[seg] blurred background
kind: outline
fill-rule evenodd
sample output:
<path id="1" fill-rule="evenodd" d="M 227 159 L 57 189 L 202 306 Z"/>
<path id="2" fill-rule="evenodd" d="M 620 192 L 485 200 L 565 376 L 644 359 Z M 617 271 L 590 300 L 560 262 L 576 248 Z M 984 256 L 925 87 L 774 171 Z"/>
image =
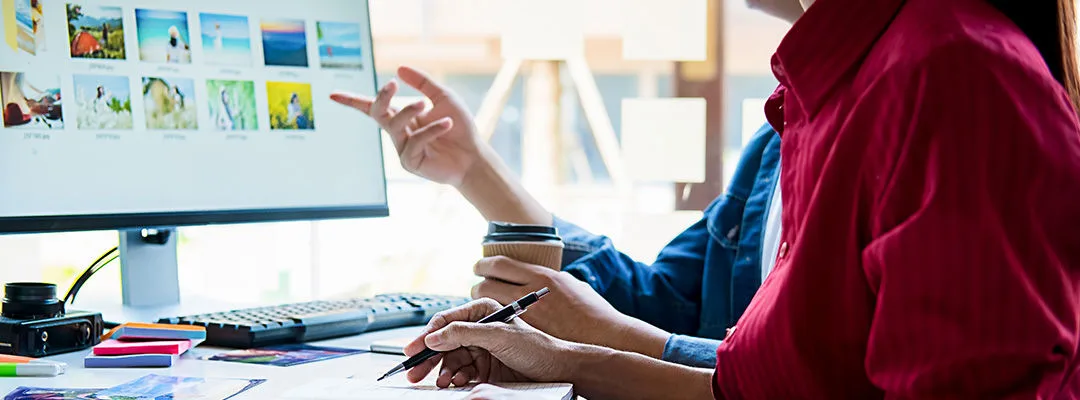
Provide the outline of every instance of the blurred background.
<path id="1" fill-rule="evenodd" d="M 763 123 L 762 105 L 776 85 L 768 62 L 789 24 L 746 7 L 744 0 L 556 0 L 546 1 L 490 0 L 372 0 L 371 7 L 376 63 L 380 85 L 391 79 L 400 64 L 420 67 L 457 92 L 475 113 L 487 99 L 506 99 L 488 106 L 490 142 L 551 211 L 592 231 L 610 236 L 621 250 L 647 263 L 670 238 L 701 217 L 701 210 L 725 188 L 745 140 Z M 181 292 L 235 305 L 360 296 L 401 291 L 464 295 L 477 280 L 471 273 L 486 226 L 482 218 L 453 189 L 425 182 L 401 170 L 395 153 L 386 145 L 390 218 L 182 228 L 179 247 Z M 0 281 L 55 281 L 64 291 L 79 272 L 118 240 L 115 231 L 36 235 L 0 236 Z M 84 286 L 79 301 L 120 301 L 119 268 L 113 264 Z M 567 62 L 543 61 L 569 54 Z M 403 102 L 419 94 L 405 89 Z"/>

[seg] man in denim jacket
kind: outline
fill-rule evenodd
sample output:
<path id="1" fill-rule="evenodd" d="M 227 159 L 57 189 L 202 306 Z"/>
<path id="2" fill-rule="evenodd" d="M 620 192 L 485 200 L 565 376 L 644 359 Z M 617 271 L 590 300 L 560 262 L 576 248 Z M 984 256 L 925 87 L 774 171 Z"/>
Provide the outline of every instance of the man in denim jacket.
<path id="1" fill-rule="evenodd" d="M 475 264 L 474 273 L 487 279 L 473 288 L 473 297 L 491 297 L 504 305 L 544 286 L 552 292 L 522 316 L 525 321 L 550 334 L 566 340 L 600 345 L 691 366 L 714 367 L 717 344 L 740 317 L 776 258 L 781 196 L 776 191 L 780 159 L 780 136 L 766 124 L 746 148 L 727 193 L 712 204 L 701 219 L 666 246 L 652 265 L 641 264 L 615 249 L 610 240 L 556 218 L 532 197 L 489 145 L 480 139 L 467 108 L 453 93 L 418 70 L 404 66 L 397 71 L 401 80 L 428 96 L 434 107 L 426 109 L 423 100 L 398 109 L 389 106 L 398 84 L 390 81 L 374 99 L 346 93 L 335 93 L 331 98 L 368 114 L 388 132 L 406 170 L 432 181 L 452 185 L 470 201 L 487 220 L 529 224 L 556 225 L 566 244 L 562 272 L 501 257 L 486 258 Z M 802 12 L 798 2 L 787 0 L 758 0 L 754 5 L 792 21 Z"/>
<path id="2" fill-rule="evenodd" d="M 563 270 L 587 283 L 619 311 L 673 333 L 665 344 L 661 359 L 690 366 L 715 367 L 716 349 L 727 328 L 734 326 L 772 266 L 770 261 L 775 259 L 777 239 L 766 241 L 767 224 L 779 223 L 778 185 L 780 153 L 780 137 L 767 125 L 761 128 L 745 148 L 727 192 L 707 208 L 702 219 L 684 231 L 666 246 L 651 265 L 640 263 L 619 252 L 607 237 L 597 236 L 561 219 L 554 220 L 566 245 Z"/>

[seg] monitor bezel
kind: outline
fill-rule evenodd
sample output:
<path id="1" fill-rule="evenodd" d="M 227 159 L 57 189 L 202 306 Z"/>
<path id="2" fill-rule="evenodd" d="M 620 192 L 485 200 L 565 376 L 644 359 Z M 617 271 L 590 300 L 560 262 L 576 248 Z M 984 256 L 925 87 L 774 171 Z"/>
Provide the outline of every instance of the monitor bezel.
<path id="1" fill-rule="evenodd" d="M 389 215 L 389 206 L 382 205 L 347 207 L 273 209 L 253 209 L 210 211 L 85 215 L 10 217 L 0 218 L 0 234 L 37 233 L 132 229 L 249 223 L 377 217 L 385 217 Z"/>
<path id="2" fill-rule="evenodd" d="M 385 155 L 382 150 L 384 145 L 380 127 L 375 127 L 379 142 L 378 153 L 382 178 L 383 202 L 379 204 L 365 205 L 298 207 L 293 208 L 239 209 L 200 211 L 96 214 L 0 217 L 0 235 L 132 229 L 254 223 L 385 217 L 389 216 L 388 193 L 388 181 Z M 367 23 L 369 46 L 372 51 L 372 64 L 370 71 L 375 87 L 379 88 L 378 75 L 375 67 L 374 40 L 371 30 L 371 14 L 370 1 L 364 1 L 367 11 Z"/>

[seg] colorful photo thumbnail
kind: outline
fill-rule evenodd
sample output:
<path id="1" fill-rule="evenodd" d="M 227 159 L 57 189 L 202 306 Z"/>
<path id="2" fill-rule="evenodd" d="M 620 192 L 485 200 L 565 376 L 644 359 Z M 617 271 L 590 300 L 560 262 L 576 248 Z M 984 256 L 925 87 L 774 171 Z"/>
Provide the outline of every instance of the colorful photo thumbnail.
<path id="1" fill-rule="evenodd" d="M 121 60 L 126 58 L 123 17 L 122 9 L 118 7 L 89 6 L 79 3 L 70 3 L 66 6 L 68 26 L 68 40 L 71 58 L 116 59 Z"/>
<path id="2" fill-rule="evenodd" d="M 87 130 L 96 130 L 133 129 L 130 82 L 127 77 L 119 76 L 76 75 L 73 78 L 75 97 L 75 104 L 77 116 L 76 125 L 78 129 Z"/>
<path id="3" fill-rule="evenodd" d="M 140 55 L 140 60 L 147 62 L 181 64 L 188 64 L 192 63 L 191 56 L 190 39 L 187 13 L 183 12 L 156 10 L 136 9 L 136 22 Z"/>
<path id="4" fill-rule="evenodd" d="M 197 105 L 195 97 L 195 87 L 193 79 L 177 78 L 145 77 L 142 80 L 142 89 L 147 129 L 168 130 L 193 130 L 198 128 Z"/>
<path id="5" fill-rule="evenodd" d="M 309 66 L 305 25 L 304 20 L 263 20 L 260 26 L 262 34 L 264 62 L 268 66 L 284 66 L 305 67 Z"/>
<path id="6" fill-rule="evenodd" d="M 15 127 L 45 129 L 63 129 L 64 127 L 59 76 L 46 73 L 0 72 L 0 101 L 3 105 L 3 122 L 5 127 L 11 128 Z"/>
<path id="7" fill-rule="evenodd" d="M 0 25 L 8 27 L 3 30 L 6 42 L 11 49 L 33 55 L 39 54 L 45 50 L 46 41 L 45 36 L 43 0 L 2 0 L 2 18 Z"/>
<path id="8" fill-rule="evenodd" d="M 304 83 L 267 82 L 267 87 L 271 125 L 271 129 L 278 130 L 314 130 L 315 126 L 311 85 Z"/>
<path id="9" fill-rule="evenodd" d="M 227 131 L 251 131 L 258 130 L 258 117 L 254 81 L 207 80 L 207 93 L 210 98 L 209 105 L 210 116 L 216 130 Z"/>
<path id="10" fill-rule="evenodd" d="M 247 17 L 242 16 L 202 13 L 199 17 L 199 21 L 205 61 L 209 65 L 230 66 L 252 66 L 252 53 L 249 21 Z"/>
<path id="11" fill-rule="evenodd" d="M 321 68 L 344 69 L 363 69 L 362 58 L 362 43 L 360 25 L 353 23 L 323 22 L 317 22 L 317 30 L 320 60 Z"/>

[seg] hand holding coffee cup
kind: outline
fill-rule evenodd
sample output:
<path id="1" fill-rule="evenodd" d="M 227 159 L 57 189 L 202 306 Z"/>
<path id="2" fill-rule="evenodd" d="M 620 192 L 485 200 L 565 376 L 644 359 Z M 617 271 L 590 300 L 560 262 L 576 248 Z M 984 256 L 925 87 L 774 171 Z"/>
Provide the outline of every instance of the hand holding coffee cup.
<path id="1" fill-rule="evenodd" d="M 491 222 L 483 242 L 483 257 L 503 256 L 530 264 L 545 266 L 558 271 L 561 267 L 564 244 L 559 236 L 556 228 L 549 226 L 516 224 L 501 222 Z"/>

